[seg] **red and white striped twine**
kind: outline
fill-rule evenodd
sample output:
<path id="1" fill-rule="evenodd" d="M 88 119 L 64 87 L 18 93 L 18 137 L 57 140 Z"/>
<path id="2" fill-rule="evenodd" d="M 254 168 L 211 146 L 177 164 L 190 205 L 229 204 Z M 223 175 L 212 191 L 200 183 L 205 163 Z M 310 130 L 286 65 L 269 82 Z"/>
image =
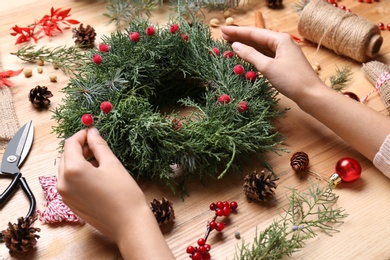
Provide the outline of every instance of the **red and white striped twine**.
<path id="1" fill-rule="evenodd" d="M 376 82 L 375 87 L 375 89 L 374 89 L 367 94 L 362 100 L 361 103 L 362 103 L 366 102 L 369 96 L 375 92 L 379 91 L 383 84 L 390 79 L 390 72 L 385 72 L 381 74 L 381 75 Z"/>
<path id="2" fill-rule="evenodd" d="M 73 212 L 68 206 L 63 203 L 62 198 L 58 192 L 56 188 L 57 178 L 56 176 L 42 176 L 38 178 L 42 188 L 47 202 L 45 210 L 38 210 L 36 211 L 38 215 L 40 221 L 48 224 L 53 223 L 57 223 L 65 221 L 66 222 L 79 222 L 80 224 L 84 224 L 84 221 Z"/>

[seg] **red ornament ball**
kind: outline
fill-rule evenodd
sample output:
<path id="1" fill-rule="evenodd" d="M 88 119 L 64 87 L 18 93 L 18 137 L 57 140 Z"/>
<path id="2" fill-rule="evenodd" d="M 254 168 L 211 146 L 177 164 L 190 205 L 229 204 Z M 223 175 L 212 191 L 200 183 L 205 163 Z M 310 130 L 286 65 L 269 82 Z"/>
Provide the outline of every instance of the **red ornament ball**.
<path id="1" fill-rule="evenodd" d="M 255 81 L 257 77 L 257 76 L 256 72 L 252 71 L 248 71 L 246 74 L 246 79 L 250 80 L 251 81 Z"/>
<path id="2" fill-rule="evenodd" d="M 240 75 L 242 75 L 243 74 L 245 70 L 243 66 L 238 64 L 239 65 L 235 65 L 233 70 L 235 74 Z"/>
<path id="3" fill-rule="evenodd" d="M 96 64 L 101 64 L 103 60 L 100 54 L 95 54 L 94 56 L 93 54 L 92 61 Z"/>
<path id="4" fill-rule="evenodd" d="M 229 50 L 228 50 L 223 53 L 223 57 L 226 59 L 229 58 L 233 58 L 234 56 L 234 52 L 233 52 Z"/>
<path id="5" fill-rule="evenodd" d="M 379 21 L 378 26 L 380 30 L 384 30 L 385 28 L 384 23 L 380 22 Z"/>
<path id="6" fill-rule="evenodd" d="M 138 42 L 140 39 L 140 34 L 137 32 L 131 32 L 129 36 L 130 40 L 134 42 Z"/>
<path id="7" fill-rule="evenodd" d="M 152 26 L 148 26 L 146 29 L 145 33 L 147 34 L 145 35 L 152 36 L 155 34 L 155 28 Z"/>
<path id="8" fill-rule="evenodd" d="M 174 34 L 179 30 L 179 26 L 176 24 L 172 24 L 170 27 L 170 31 L 173 35 Z"/>
<path id="9" fill-rule="evenodd" d="M 215 48 L 212 48 L 211 54 L 213 54 L 217 56 L 221 55 L 220 54 L 220 52 L 218 48 L 214 47 Z"/>
<path id="10" fill-rule="evenodd" d="M 346 158 L 341 158 L 336 164 L 336 166 L 335 171 L 344 182 L 352 182 L 358 179 L 361 175 L 361 167 L 359 163 L 359 162 L 354 159 L 349 157 L 344 157 Z"/>
<path id="11" fill-rule="evenodd" d="M 246 112 L 248 109 L 248 102 L 244 101 L 240 101 L 237 107 L 237 110 L 242 113 Z"/>
<path id="12" fill-rule="evenodd" d="M 188 41 L 189 38 L 188 35 L 187 35 L 183 33 L 182 35 L 181 33 L 181 36 L 184 41 Z"/>
<path id="13" fill-rule="evenodd" d="M 109 46 L 107 44 L 101 43 L 99 46 L 99 51 L 102 52 L 109 52 Z"/>
<path id="14" fill-rule="evenodd" d="M 219 98 L 218 96 L 218 102 L 220 103 L 229 104 L 230 102 L 230 96 L 226 94 L 222 94 Z"/>
<path id="15" fill-rule="evenodd" d="M 93 118 L 94 117 L 90 114 L 85 114 L 81 117 L 81 121 L 83 125 L 87 126 L 87 127 L 92 125 L 94 121 Z"/>
<path id="16" fill-rule="evenodd" d="M 111 102 L 107 101 L 103 101 L 100 106 L 101 111 L 105 114 L 107 114 L 111 111 L 113 106 L 112 106 Z"/>

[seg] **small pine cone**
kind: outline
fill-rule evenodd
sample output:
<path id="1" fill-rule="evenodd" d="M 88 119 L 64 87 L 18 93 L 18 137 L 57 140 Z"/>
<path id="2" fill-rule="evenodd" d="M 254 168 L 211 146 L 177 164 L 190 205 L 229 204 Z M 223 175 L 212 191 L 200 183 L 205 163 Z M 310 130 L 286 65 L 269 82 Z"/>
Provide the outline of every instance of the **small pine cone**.
<path id="1" fill-rule="evenodd" d="M 304 152 L 300 151 L 293 154 L 290 160 L 290 164 L 294 171 L 299 172 L 307 169 L 307 168 L 309 164 L 309 159 L 308 155 Z"/>
<path id="2" fill-rule="evenodd" d="M 30 102 L 32 103 L 34 107 L 38 109 L 47 108 L 49 107 L 51 101 L 49 99 L 54 95 L 48 89 L 47 87 L 43 86 L 42 87 L 38 85 L 34 88 L 30 90 L 29 97 Z"/>
<path id="3" fill-rule="evenodd" d="M 1 234 L 6 246 L 10 252 L 20 252 L 25 253 L 34 248 L 37 243 L 37 239 L 41 237 L 34 233 L 40 232 L 40 228 L 36 228 L 32 227 L 33 223 L 37 220 L 37 215 L 25 218 L 21 216 L 18 220 L 18 223 L 12 224 L 9 221 L 7 230 L 3 230 Z"/>
<path id="4" fill-rule="evenodd" d="M 266 0 L 268 7 L 273 8 L 278 8 L 282 7 L 282 0 Z"/>
<path id="5" fill-rule="evenodd" d="M 84 27 L 83 24 L 79 24 L 81 25 L 77 28 L 74 28 L 73 31 L 73 37 L 71 38 L 76 38 L 75 43 L 77 45 L 81 47 L 88 47 L 93 46 L 96 38 L 96 33 L 94 28 L 89 25 L 86 26 L 88 27 Z"/>
<path id="6" fill-rule="evenodd" d="M 262 201 L 266 201 L 268 197 L 272 197 L 274 195 L 274 191 L 277 187 L 276 180 L 275 176 L 270 172 L 266 173 L 263 169 L 259 174 L 257 171 L 247 175 L 244 179 L 244 192 L 248 199 L 251 200 Z"/>
<path id="7" fill-rule="evenodd" d="M 160 226 L 168 223 L 173 221 L 175 218 L 174 210 L 172 206 L 172 202 L 163 197 L 162 200 L 160 200 L 154 199 L 151 203 L 150 202 L 152 211 L 155 216 L 157 221 Z"/>

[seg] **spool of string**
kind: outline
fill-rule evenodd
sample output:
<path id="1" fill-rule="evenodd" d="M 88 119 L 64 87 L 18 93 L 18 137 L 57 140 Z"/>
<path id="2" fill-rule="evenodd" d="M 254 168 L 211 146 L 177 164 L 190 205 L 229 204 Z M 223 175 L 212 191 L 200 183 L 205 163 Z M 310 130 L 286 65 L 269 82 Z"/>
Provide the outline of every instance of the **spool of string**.
<path id="1" fill-rule="evenodd" d="M 376 88 L 366 95 L 362 101 L 363 103 L 367 100 L 370 95 L 378 91 L 387 108 L 390 114 L 390 73 L 389 69 L 387 65 L 378 61 L 373 61 L 364 63 L 362 69 L 365 75 L 369 80 Z"/>
<path id="2" fill-rule="evenodd" d="M 298 25 L 298 30 L 301 36 L 310 41 L 326 47 L 337 54 L 349 57 L 358 62 L 366 62 L 377 55 L 383 42 L 383 39 L 380 34 L 380 30 L 377 25 L 360 17 L 355 14 L 337 8 L 330 4 L 321 0 L 311 0 L 303 9 L 301 13 Z"/>

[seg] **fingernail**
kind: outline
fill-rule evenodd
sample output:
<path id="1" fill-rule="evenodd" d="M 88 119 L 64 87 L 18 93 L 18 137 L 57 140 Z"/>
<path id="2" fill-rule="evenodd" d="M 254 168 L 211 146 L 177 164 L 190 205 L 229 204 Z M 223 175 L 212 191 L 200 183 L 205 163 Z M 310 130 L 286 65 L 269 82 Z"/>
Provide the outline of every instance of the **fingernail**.
<path id="1" fill-rule="evenodd" d="M 96 136 L 100 135 L 100 134 L 96 127 L 90 127 L 88 130 L 92 135 Z"/>
<path id="2" fill-rule="evenodd" d="M 242 44 L 239 42 L 234 42 L 232 45 L 233 50 L 238 51 L 242 48 Z"/>

